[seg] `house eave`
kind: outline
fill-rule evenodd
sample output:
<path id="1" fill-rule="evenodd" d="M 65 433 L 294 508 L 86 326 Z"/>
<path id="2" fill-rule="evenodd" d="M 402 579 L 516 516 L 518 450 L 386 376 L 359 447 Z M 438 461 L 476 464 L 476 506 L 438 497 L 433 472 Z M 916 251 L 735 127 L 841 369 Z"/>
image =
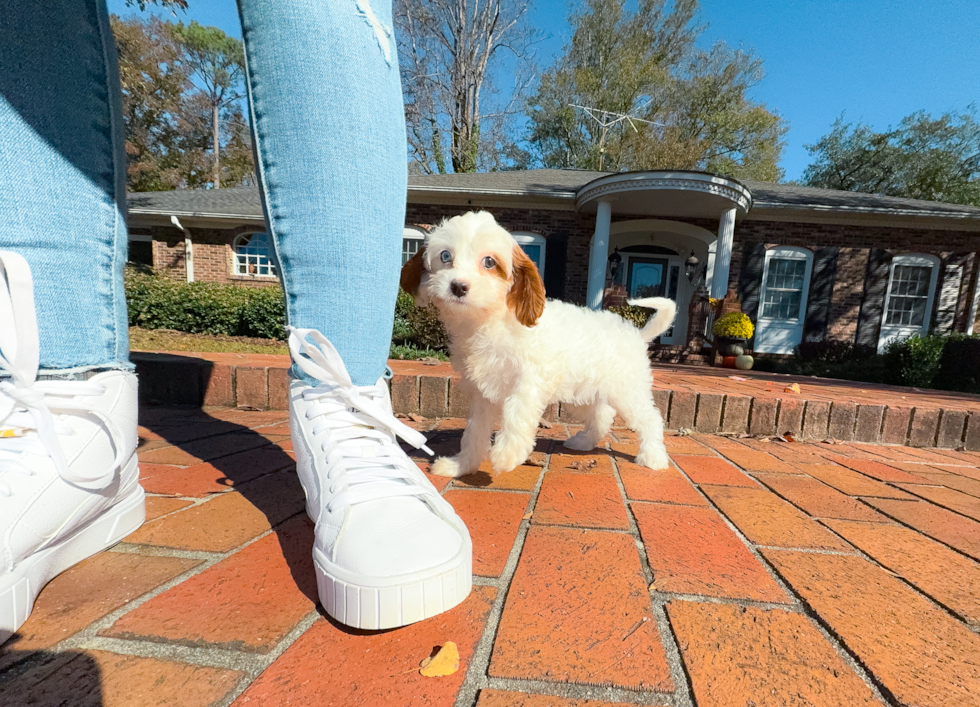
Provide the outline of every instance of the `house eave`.
<path id="1" fill-rule="evenodd" d="M 743 220 L 831 224 L 899 228 L 919 228 L 937 230 L 980 232 L 980 214 L 973 212 L 930 212 L 921 210 L 872 207 L 850 207 L 819 205 L 778 204 L 769 202 L 757 202 Z"/>

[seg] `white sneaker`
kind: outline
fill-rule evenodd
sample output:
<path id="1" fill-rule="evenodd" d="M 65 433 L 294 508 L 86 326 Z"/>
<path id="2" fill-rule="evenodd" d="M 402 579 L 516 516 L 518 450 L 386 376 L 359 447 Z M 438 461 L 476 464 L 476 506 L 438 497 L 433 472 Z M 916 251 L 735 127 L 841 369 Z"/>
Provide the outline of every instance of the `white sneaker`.
<path id="1" fill-rule="evenodd" d="M 0 644 L 7 640 L 26 620 L 41 589 L 58 574 L 78 562 L 118 542 L 141 525 L 145 519 L 144 493 L 137 480 L 137 387 L 135 374 L 119 371 L 102 372 L 84 381 L 38 380 L 39 345 L 31 276 L 27 262 L 17 254 L 0 251 Z"/>
<path id="2" fill-rule="evenodd" d="M 316 330 L 288 328 L 292 359 L 305 373 L 323 384 L 314 387 L 296 379 L 290 385 L 290 423 L 299 477 L 307 497 L 307 512 L 316 524 L 314 558 L 320 602 L 329 615 L 348 626 L 363 629 L 383 629 L 406 625 L 442 613 L 459 604 L 469 594 L 472 582 L 472 544 L 464 523 L 397 444 L 396 436 L 429 453 L 424 436 L 393 417 L 387 385 L 382 377 L 374 386 L 354 386 L 335 347 Z"/>

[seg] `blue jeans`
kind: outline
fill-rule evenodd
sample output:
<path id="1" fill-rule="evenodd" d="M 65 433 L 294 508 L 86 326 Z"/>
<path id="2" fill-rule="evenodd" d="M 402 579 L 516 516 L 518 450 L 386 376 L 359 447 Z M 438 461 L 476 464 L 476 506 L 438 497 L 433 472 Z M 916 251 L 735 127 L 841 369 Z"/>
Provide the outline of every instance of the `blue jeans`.
<path id="1" fill-rule="evenodd" d="M 384 371 L 390 340 L 404 220 L 407 174 L 402 103 L 389 0 L 371 7 L 366 0 L 239 0 L 247 60 L 250 108 L 266 222 L 275 247 L 290 325 L 321 330 L 339 350 L 356 385 L 373 384 Z M 122 275 L 128 244 L 125 222 L 125 154 L 116 56 L 103 0 L 53 0 L 7 4 L 0 26 L 0 249 L 19 251 L 32 267 L 41 346 L 41 368 L 65 370 L 129 368 L 126 306 Z"/>

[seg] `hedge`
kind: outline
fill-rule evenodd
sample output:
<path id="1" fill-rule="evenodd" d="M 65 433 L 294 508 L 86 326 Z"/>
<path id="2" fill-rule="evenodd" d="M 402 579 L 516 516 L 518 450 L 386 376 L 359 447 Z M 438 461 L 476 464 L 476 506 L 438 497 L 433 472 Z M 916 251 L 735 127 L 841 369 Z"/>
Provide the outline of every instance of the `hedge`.
<path id="1" fill-rule="evenodd" d="M 222 283 L 196 282 L 188 283 L 155 274 L 129 269 L 125 281 L 130 325 L 151 329 L 169 329 L 190 333 L 252 337 L 285 340 L 285 300 L 281 287 L 251 288 Z"/>
<path id="2" fill-rule="evenodd" d="M 128 268 L 125 277 L 126 293 L 129 311 L 129 325 L 150 329 L 169 329 L 189 333 L 252 337 L 285 340 L 285 300 L 283 291 L 278 285 L 260 288 L 246 287 L 226 283 L 196 282 L 187 283 L 154 273 Z M 444 357 L 448 350 L 448 335 L 440 320 L 434 307 L 416 308 L 411 296 L 399 289 L 392 335 L 393 351 L 398 358 L 409 358 L 415 355 Z"/>

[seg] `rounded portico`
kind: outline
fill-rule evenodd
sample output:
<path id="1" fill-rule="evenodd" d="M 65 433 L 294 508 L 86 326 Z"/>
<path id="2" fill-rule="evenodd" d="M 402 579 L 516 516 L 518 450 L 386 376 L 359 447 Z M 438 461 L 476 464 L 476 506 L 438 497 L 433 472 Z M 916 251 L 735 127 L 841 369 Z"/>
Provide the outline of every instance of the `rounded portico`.
<path id="1" fill-rule="evenodd" d="M 748 188 L 736 180 L 704 172 L 665 170 L 623 173 L 603 176 L 584 185 L 576 192 L 576 207 L 581 213 L 596 213 L 596 225 L 590 248 L 587 305 L 594 309 L 600 309 L 607 283 L 625 286 L 627 296 L 668 296 L 678 301 L 678 311 L 685 314 L 696 284 L 686 277 L 684 264 L 697 259 L 698 276 L 703 274 L 712 297 L 723 297 L 727 290 L 735 221 L 746 214 L 752 206 L 752 195 Z M 717 229 L 711 230 L 675 219 L 694 219 L 717 222 Z M 683 322 L 679 320 L 674 330 L 684 331 Z"/>

